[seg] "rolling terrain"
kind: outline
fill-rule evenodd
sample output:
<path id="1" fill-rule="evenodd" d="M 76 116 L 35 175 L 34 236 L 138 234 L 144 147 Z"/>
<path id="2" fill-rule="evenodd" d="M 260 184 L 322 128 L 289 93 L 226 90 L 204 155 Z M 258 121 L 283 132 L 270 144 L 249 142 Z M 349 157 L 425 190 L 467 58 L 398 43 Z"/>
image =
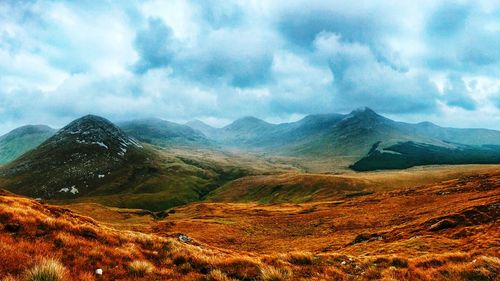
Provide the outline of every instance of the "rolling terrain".
<path id="1" fill-rule="evenodd" d="M 195 151 L 183 154 L 179 151 L 173 154 L 138 142 L 109 121 L 100 117 L 89 115 L 74 121 L 62 129 L 35 149 L 30 151 L 0 169 L 0 185 L 13 192 L 45 200 L 88 202 L 99 202 L 110 206 L 140 208 L 158 211 L 189 202 L 202 200 L 206 194 L 226 182 L 244 175 L 255 173 L 253 166 L 257 166 L 264 161 L 239 165 L 237 160 L 228 161 L 224 164 L 224 158 L 231 158 L 230 154 L 217 160 L 216 151 L 205 154 Z M 273 170 L 268 163 L 260 165 L 269 172 Z M 196 157 L 196 152 L 204 157 Z"/>
<path id="2" fill-rule="evenodd" d="M 496 280 L 500 276 L 499 241 L 500 168 L 495 153 L 497 131 L 472 131 L 486 137 L 481 140 L 472 137 L 467 130 L 436 128 L 428 124 L 408 124 L 395 122 L 367 109 L 359 109 L 347 115 L 331 114 L 308 116 L 298 122 L 274 125 L 249 116 L 221 129 L 204 127 L 198 122 L 198 129 L 154 119 L 132 121 L 118 126 L 101 117 L 89 115 L 73 121 L 36 147 L 0 168 L 0 187 L 9 191 L 0 191 L 0 276 L 4 280 L 23 280 L 44 270 L 53 270 L 64 280 L 407 280 Z M 485 163 L 491 165 L 427 165 Z M 95 275 L 96 268 L 104 271 L 103 275 Z M 460 143 L 438 138 L 452 138 Z M 478 156 L 488 161 L 474 161 Z"/>
<path id="3" fill-rule="evenodd" d="M 165 218 L 153 219 L 150 213 L 97 206 L 68 205 L 80 215 L 68 209 L 44 204 L 6 192 L 0 193 L 0 275 L 6 280 L 20 280 L 29 273 L 51 270 L 66 280 L 338 280 L 496 280 L 500 275 L 500 260 L 498 256 L 500 248 L 499 232 L 500 176 L 499 171 L 484 171 L 418 187 L 406 188 L 336 201 L 300 204 L 210 203 L 194 203 L 171 210 Z M 96 269 L 102 269 L 103 276 L 94 275 Z"/>
<path id="4" fill-rule="evenodd" d="M 382 116 L 368 108 L 359 108 L 348 114 L 321 114 L 309 115 L 298 121 L 290 123 L 272 124 L 254 117 L 244 117 L 222 128 L 214 128 L 198 120 L 191 121 L 183 125 L 155 118 L 126 121 L 116 124 L 122 131 L 140 142 L 150 144 L 160 149 L 211 150 L 218 152 L 230 151 L 242 154 L 252 153 L 268 158 L 281 159 L 291 165 L 308 172 L 333 172 L 351 169 L 362 171 L 382 169 L 402 169 L 421 165 L 444 164 L 500 164 L 500 132 L 496 130 L 443 128 L 429 122 L 423 122 L 416 124 L 397 122 Z M 45 126 L 38 126 L 37 130 L 44 133 L 31 133 L 36 128 L 22 127 L 3 137 L 0 141 L 0 152 L 5 164 L 33 148 L 48 137 Z"/>
<path id="5" fill-rule="evenodd" d="M 428 122 L 413 124 L 397 122 L 382 116 L 368 108 L 359 108 L 348 114 L 328 114 L 310 115 L 296 122 L 277 124 L 272 124 L 254 117 L 244 117 L 222 128 L 213 128 L 199 121 L 186 124 L 204 133 L 210 139 L 222 147 L 254 152 L 277 156 L 298 157 L 306 162 L 312 159 L 322 159 L 327 163 L 329 158 L 340 163 L 335 168 L 350 167 L 356 170 L 401 169 L 420 165 L 439 164 L 482 164 L 499 163 L 500 147 L 500 132 L 486 129 L 465 129 L 443 128 Z"/>
<path id="6" fill-rule="evenodd" d="M 391 191 L 406 188 L 413 188 L 437 182 L 454 179 L 459 177 L 499 171 L 500 165 L 463 165 L 449 166 L 443 165 L 441 166 L 426 166 L 396 171 L 383 171 L 360 173 L 349 173 L 329 174 L 290 172 L 277 175 L 259 175 L 243 177 L 230 182 L 210 193 L 207 197 L 207 201 L 218 202 L 228 202 L 275 203 L 300 203 L 343 200 L 375 193 Z"/>

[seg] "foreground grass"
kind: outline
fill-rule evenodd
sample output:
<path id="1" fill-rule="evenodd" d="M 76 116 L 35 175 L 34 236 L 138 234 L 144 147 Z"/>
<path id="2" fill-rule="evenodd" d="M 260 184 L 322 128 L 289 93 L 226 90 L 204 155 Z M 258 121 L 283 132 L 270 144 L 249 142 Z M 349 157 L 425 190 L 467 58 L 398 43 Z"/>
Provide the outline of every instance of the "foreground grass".
<path id="1" fill-rule="evenodd" d="M 171 215 L 177 219 L 164 221 L 152 226 L 149 233 L 120 229 L 74 213 L 68 209 L 44 204 L 7 193 L 0 193 L 0 281 L 51 280 L 262 280 L 498 280 L 500 276 L 500 247 L 498 219 L 500 174 L 462 179 L 416 190 L 405 190 L 353 199 L 340 205 L 330 203 L 323 205 L 277 205 L 259 206 L 203 203 L 189 206 Z M 242 251 L 243 243 L 256 246 L 250 238 L 261 235 L 241 221 L 234 223 L 220 223 L 225 212 L 230 217 L 254 215 L 253 225 L 268 230 L 257 241 L 263 243 L 268 240 L 267 251 Z M 195 227 L 206 233 L 207 237 L 219 231 L 220 243 L 208 243 L 190 234 L 193 239 L 187 243 L 179 241 L 177 231 L 168 231 L 160 227 L 169 223 L 189 225 L 194 234 Z M 271 246 L 282 238 L 286 239 L 287 251 L 279 251 Z M 233 229 L 242 226 L 247 230 L 246 235 L 231 237 Z M 317 243 L 333 243 L 331 247 L 322 247 L 317 250 L 303 250 Z M 309 231 L 306 224 L 317 223 L 312 219 L 319 216 L 323 223 Z M 408 212 L 414 220 L 390 213 L 401 212 L 407 208 L 415 213 Z M 199 211 L 210 217 L 212 221 L 202 218 L 197 223 L 192 216 L 199 216 Z M 293 231 L 289 231 L 290 227 L 294 230 L 298 222 L 304 223 Z M 102 269 L 102 275 L 95 275 L 96 269 Z M 362 228 L 366 233 L 356 234 Z M 405 206 L 414 201 L 415 206 Z"/>
<path id="2" fill-rule="evenodd" d="M 67 279 L 65 267 L 58 261 L 53 259 L 45 259 L 26 271 L 25 279 L 28 281 L 62 281 Z"/>

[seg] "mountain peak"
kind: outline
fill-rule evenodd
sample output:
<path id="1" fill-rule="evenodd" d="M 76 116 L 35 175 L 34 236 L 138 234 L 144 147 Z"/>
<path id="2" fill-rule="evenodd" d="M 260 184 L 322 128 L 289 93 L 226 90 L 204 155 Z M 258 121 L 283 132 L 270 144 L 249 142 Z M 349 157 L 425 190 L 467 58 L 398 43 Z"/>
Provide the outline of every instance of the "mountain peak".
<path id="1" fill-rule="evenodd" d="M 356 109 L 355 109 L 349 114 L 352 115 L 367 114 L 374 115 L 378 115 L 375 111 L 368 107 L 364 106 L 365 107 L 360 107 Z"/>
<path id="2" fill-rule="evenodd" d="M 127 151 L 127 147 L 131 145 L 137 148 L 143 148 L 140 144 L 133 139 L 126 135 L 123 131 L 108 120 L 102 117 L 94 115 L 87 115 L 75 120 L 63 128 L 59 131 L 42 145 L 46 146 L 58 144 L 59 145 L 63 145 L 69 143 L 75 143 L 79 146 L 97 145 L 102 149 L 108 149 L 123 157 Z"/>
<path id="3" fill-rule="evenodd" d="M 268 123 L 263 120 L 260 119 L 253 116 L 247 116 L 240 118 L 235 121 L 235 122 L 239 122 L 256 123 Z"/>
<path id="4" fill-rule="evenodd" d="M 56 130 L 46 125 L 24 125 L 13 130 L 2 136 L 0 136 L 0 140 L 2 140 L 6 139 L 6 140 L 26 135 L 35 134 L 53 134 Z"/>
<path id="5" fill-rule="evenodd" d="M 189 121 L 185 123 L 185 125 L 195 129 L 202 128 L 200 127 L 208 128 L 213 128 L 211 129 L 215 128 L 202 121 L 198 119 L 194 119 L 194 120 Z"/>
<path id="6" fill-rule="evenodd" d="M 359 128 L 372 129 L 376 126 L 382 124 L 389 124 L 392 120 L 386 118 L 378 114 L 370 108 L 366 107 L 362 107 L 354 110 L 340 121 L 340 126 L 348 126 L 352 128 Z"/>
<path id="7" fill-rule="evenodd" d="M 382 116 L 378 114 L 374 111 L 371 109 L 367 107 L 360 107 L 350 112 L 344 119 L 344 120 L 353 119 L 351 118 L 362 119 L 370 120 L 387 119 Z"/>
<path id="8" fill-rule="evenodd" d="M 236 120 L 232 123 L 225 127 L 225 129 L 233 130 L 248 129 L 260 127 L 267 127 L 273 125 L 271 124 L 258 118 L 251 116 L 247 116 Z"/>
<path id="9" fill-rule="evenodd" d="M 15 159 L 20 156 L 27 151 L 31 150 L 39 145 L 54 134 L 56 130 L 44 125 L 27 125 L 15 129 L 4 135 L 0 137 L 0 164 L 7 163 Z"/>
<path id="10" fill-rule="evenodd" d="M 25 176 L 26 182 L 20 182 L 18 187 L 21 194 L 45 198 L 72 198 L 92 191 L 94 187 L 100 185 L 103 177 L 108 176 L 128 165 L 133 161 L 146 162 L 148 157 L 147 151 L 137 141 L 130 137 L 119 128 L 105 118 L 93 115 L 86 115 L 72 122 L 63 128 L 36 148 L 18 158 L 9 164 L 2 172 L 5 177 Z M 43 171 L 51 170 L 51 175 Z"/>

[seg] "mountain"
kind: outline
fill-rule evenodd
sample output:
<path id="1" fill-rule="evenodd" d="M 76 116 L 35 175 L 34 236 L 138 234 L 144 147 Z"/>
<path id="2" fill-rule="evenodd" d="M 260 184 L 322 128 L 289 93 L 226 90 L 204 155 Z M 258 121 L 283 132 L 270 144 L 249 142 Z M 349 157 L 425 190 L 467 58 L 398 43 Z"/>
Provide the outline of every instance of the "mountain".
<path id="1" fill-rule="evenodd" d="M 120 189 L 125 182 L 118 180 L 118 176 L 134 167 L 130 163 L 145 163 L 150 155 L 138 142 L 128 136 L 120 129 L 104 118 L 88 115 L 72 122 L 48 139 L 35 149 L 23 155 L 3 168 L 0 173 L 5 177 L 15 179 L 14 183 L 9 186 L 10 190 L 20 194 L 43 198 L 72 198 L 89 195 L 98 191 L 103 182 L 108 182 L 112 179 L 116 180 L 108 188 L 109 190 Z"/>
<path id="2" fill-rule="evenodd" d="M 118 126 L 126 133 L 142 142 L 164 147 L 186 146 L 189 147 L 205 147 L 210 145 L 210 142 L 203 133 L 188 126 L 175 123 L 155 118 L 147 119 L 136 120 L 118 123 Z"/>
<path id="3" fill-rule="evenodd" d="M 328 128 L 317 138 L 312 139 L 308 142 L 295 147 L 294 152 L 297 155 L 319 155 L 360 157 L 368 153 L 372 145 L 378 141 L 384 144 L 393 144 L 400 141 L 415 140 L 433 143 L 437 141 L 424 136 L 415 135 L 407 132 L 402 124 L 381 116 L 369 108 L 361 108 L 354 110 L 348 114 L 343 116 Z"/>
<path id="4" fill-rule="evenodd" d="M 242 150 L 250 150 L 282 155 L 323 157 L 338 156 L 353 156 L 360 157 L 367 153 L 374 142 L 384 139 L 388 141 L 395 139 L 405 140 L 412 139 L 407 132 L 401 129 L 398 123 L 379 115 L 369 108 L 353 110 L 350 114 L 323 114 L 309 115 L 298 121 L 289 123 L 275 124 L 268 123 L 254 117 L 247 117 L 239 119 L 224 128 L 219 129 L 213 140 L 224 146 L 231 147 L 236 147 Z"/>
<path id="5" fill-rule="evenodd" d="M 260 119 L 253 117 L 243 117 L 220 129 L 216 138 L 216 140 L 224 144 L 229 146 L 240 147 L 245 146 L 249 148 L 253 146 L 255 141 L 264 138 L 267 134 L 271 133 L 275 129 L 276 125 L 268 123 Z"/>
<path id="6" fill-rule="evenodd" d="M 193 129 L 201 132 L 207 137 L 212 139 L 216 138 L 217 132 L 218 132 L 218 128 L 213 127 L 199 120 L 193 120 L 186 123 L 184 125 L 188 126 Z"/>
<path id="7" fill-rule="evenodd" d="M 371 154 L 370 161 L 380 158 L 373 151 L 375 145 L 377 150 L 389 152 L 385 149 L 396 146 L 409 148 L 415 144 L 423 145 L 430 149 L 418 150 L 419 152 L 429 154 L 426 161 L 420 161 L 411 160 L 413 156 L 406 159 L 406 165 L 395 165 L 401 168 L 420 164 L 436 164 L 440 163 L 432 152 L 438 150 L 442 153 L 446 151 L 454 156 L 454 160 L 445 163 L 484 163 L 497 162 L 496 158 L 485 159 L 489 153 L 495 153 L 495 145 L 500 145 L 500 132 L 495 130 L 477 129 L 466 129 L 444 128 L 428 122 L 413 124 L 395 121 L 378 114 L 370 108 L 363 107 L 352 111 L 348 114 L 325 114 L 309 115 L 298 121 L 289 123 L 272 124 L 254 117 L 247 117 L 236 120 L 232 124 L 220 129 L 213 128 L 209 136 L 215 142 L 224 147 L 237 148 L 244 151 L 264 152 L 268 154 L 319 159 L 329 159 L 334 162 L 353 164 Z M 459 155 L 468 155 L 459 160 Z"/>
<path id="8" fill-rule="evenodd" d="M 9 162 L 15 159 L 22 154 L 34 148 L 40 144 L 54 134 L 56 130 L 44 125 L 27 125 L 15 129 L 4 135 L 0 137 L 0 164 L 4 164 Z"/>
<path id="9" fill-rule="evenodd" d="M 500 145 L 500 135 L 499 131 L 494 130 L 482 129 L 470 129 L 448 128 L 441 127 L 434 124 L 430 122 L 422 122 L 412 126 L 411 130 L 416 134 L 423 135 L 444 141 L 470 145 L 476 145 L 489 144 Z"/>
<path id="10" fill-rule="evenodd" d="M 95 202 L 110 206 L 146 209 L 156 211 L 163 210 L 190 202 L 202 200 L 212 190 L 236 178 L 254 173 L 263 167 L 269 170 L 269 164 L 255 161 L 255 168 L 247 160 L 216 152 L 177 149 L 172 151 L 153 147 L 147 144 L 140 143 L 111 122 L 98 116 L 87 115 L 70 123 L 36 148 L 24 154 L 12 162 L 0 168 L 0 187 L 15 193 L 58 203 L 71 202 Z"/>

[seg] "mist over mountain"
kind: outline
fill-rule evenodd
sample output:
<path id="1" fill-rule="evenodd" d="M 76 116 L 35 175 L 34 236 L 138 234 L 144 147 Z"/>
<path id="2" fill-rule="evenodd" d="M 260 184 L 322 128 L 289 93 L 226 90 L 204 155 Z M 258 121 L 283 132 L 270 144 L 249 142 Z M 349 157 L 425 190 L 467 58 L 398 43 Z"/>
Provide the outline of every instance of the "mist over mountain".
<path id="1" fill-rule="evenodd" d="M 118 126 L 126 133 L 142 142 L 164 147 L 188 146 L 189 147 L 201 147 L 210 145 L 210 142 L 201 131 L 194 129 L 189 126 L 175 123 L 156 118 L 151 118 L 149 119 L 143 119 L 117 123 Z"/>
<path id="2" fill-rule="evenodd" d="M 251 172 L 252 167 L 244 170 L 243 165 L 236 165 L 218 155 L 206 158 L 190 154 L 189 151 L 174 153 L 140 142 L 106 119 L 92 115 L 87 115 L 72 122 L 34 149 L 27 152 L 15 160 L 0 168 L 0 186 L 15 193 L 46 200 L 63 200 L 99 202 L 111 206 L 141 208 L 152 210 L 161 210 L 201 199 L 213 189 L 226 182 Z M 138 124 L 153 125 L 153 129 L 146 126 L 144 132 L 149 136 L 158 136 L 153 134 L 158 122 L 149 120 L 140 122 L 134 121 L 124 125 L 135 133 Z M 159 123 L 181 131 L 196 136 L 195 140 L 204 139 L 200 133 L 186 126 L 160 121 Z"/>
<path id="3" fill-rule="evenodd" d="M 144 119 L 121 122 L 117 126 L 106 120 L 96 116 L 87 116 L 77 120 L 70 124 L 44 143 L 34 152 L 29 153 L 8 165 L 9 170 L 15 167 L 14 171 L 49 165 L 56 166 L 61 164 L 53 159 L 62 155 L 77 155 L 83 147 L 93 147 L 92 153 L 86 148 L 85 158 L 79 159 L 89 165 L 107 162 L 120 164 L 122 159 L 116 157 L 123 153 L 120 143 L 133 143 L 141 147 L 140 142 L 166 149 L 174 148 L 220 150 L 236 150 L 244 152 L 263 153 L 272 156 L 285 156 L 322 159 L 342 159 L 345 167 L 364 169 L 406 168 L 416 165 L 447 163 L 453 164 L 466 163 L 497 163 L 496 156 L 497 147 L 500 143 L 500 132 L 495 130 L 446 128 L 427 122 L 413 124 L 394 121 L 378 114 L 369 108 L 363 107 L 346 114 L 319 114 L 309 115 L 296 122 L 273 124 L 251 116 L 241 118 L 222 128 L 215 128 L 196 119 L 183 125 L 156 118 Z M 35 147 L 37 143 L 33 141 L 26 145 L 26 139 L 42 141 L 54 131 L 44 126 L 19 128 L 0 139 L 4 151 L 13 151 L 7 147 L 15 147 L 17 156 Z M 415 151 L 429 156 L 415 161 Z M 453 155 L 453 160 L 441 161 L 449 158 L 436 156 L 444 154 Z M 148 157 L 144 156 L 134 160 L 145 164 Z M 395 163 L 406 163 L 387 165 L 388 159 L 393 159 Z M 10 160 L 14 159 L 16 154 L 10 153 Z M 402 152 L 398 152 L 401 147 L 405 147 Z M 370 165 L 356 163 L 361 161 Z M 104 162 L 103 154 L 108 158 Z M 27 156 L 31 162 L 25 162 Z M 415 150 L 415 144 L 419 149 Z"/>
<path id="4" fill-rule="evenodd" d="M 348 114 L 329 114 L 309 115 L 298 121 L 290 123 L 272 124 L 254 117 L 247 117 L 239 119 L 220 129 L 210 127 L 209 138 L 224 146 L 237 148 L 244 150 L 257 151 L 284 155 L 303 156 L 350 156 L 361 157 L 369 152 L 371 147 L 378 142 L 381 147 L 393 145 L 402 142 L 411 141 L 425 143 L 445 147 L 452 147 L 453 143 L 473 145 L 494 144 L 500 144 L 500 132 L 492 130 L 480 129 L 463 129 L 445 128 L 429 123 L 412 124 L 394 121 L 378 114 L 369 108 L 364 107 L 354 110 Z M 192 126 L 199 126 L 199 122 Z"/>
<path id="5" fill-rule="evenodd" d="M 218 129 L 207 124 L 199 120 L 193 120 L 185 123 L 184 125 L 188 126 L 195 130 L 197 130 L 201 132 L 207 137 L 211 139 L 215 139 L 217 136 Z"/>

